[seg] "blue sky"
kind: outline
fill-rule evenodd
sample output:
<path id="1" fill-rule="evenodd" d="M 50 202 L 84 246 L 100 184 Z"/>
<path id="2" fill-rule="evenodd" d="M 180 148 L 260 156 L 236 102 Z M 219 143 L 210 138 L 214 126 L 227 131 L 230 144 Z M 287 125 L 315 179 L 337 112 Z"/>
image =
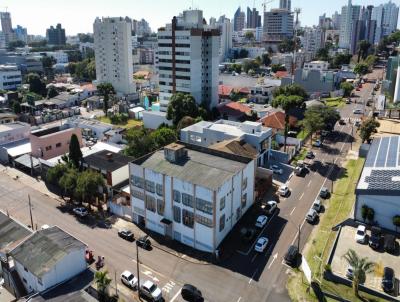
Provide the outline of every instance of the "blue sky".
<path id="1" fill-rule="evenodd" d="M 263 0 L 140 0 L 23 0 L 2 0 L 0 9 L 4 11 L 6 6 L 12 16 L 13 28 L 18 24 L 28 28 L 28 33 L 44 35 L 46 28 L 59 22 L 66 30 L 67 35 L 72 35 L 81 32 L 92 32 L 92 25 L 96 16 L 128 16 L 135 19 L 146 19 L 154 30 L 168 22 L 176 15 L 183 10 L 192 7 L 192 2 L 194 7 L 202 9 L 207 20 L 211 17 L 218 17 L 224 14 L 231 19 L 239 4 L 243 9 L 254 4 L 261 12 Z M 340 11 L 342 6 L 346 4 L 348 0 L 292 0 L 292 7 L 300 7 L 302 11 L 300 18 L 302 25 L 312 25 L 318 23 L 318 16 L 326 12 L 329 17 L 335 10 Z M 388 0 L 353 0 L 353 4 L 368 5 L 378 5 Z M 267 5 L 268 9 L 279 6 L 279 0 L 275 0 Z"/>

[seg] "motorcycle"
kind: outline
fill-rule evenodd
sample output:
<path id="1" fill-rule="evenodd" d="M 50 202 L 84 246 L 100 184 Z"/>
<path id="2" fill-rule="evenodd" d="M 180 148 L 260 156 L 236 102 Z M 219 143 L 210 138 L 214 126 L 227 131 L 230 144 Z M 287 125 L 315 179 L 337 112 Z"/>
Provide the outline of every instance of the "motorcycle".
<path id="1" fill-rule="evenodd" d="M 104 257 L 100 256 L 98 256 L 98 259 L 95 265 L 96 265 L 96 269 L 98 270 L 104 266 Z"/>

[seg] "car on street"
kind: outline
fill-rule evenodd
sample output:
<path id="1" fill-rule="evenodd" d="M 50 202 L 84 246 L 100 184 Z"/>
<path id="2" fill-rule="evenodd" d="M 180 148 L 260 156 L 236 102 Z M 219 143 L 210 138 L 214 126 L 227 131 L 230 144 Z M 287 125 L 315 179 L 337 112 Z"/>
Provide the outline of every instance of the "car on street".
<path id="1" fill-rule="evenodd" d="M 339 121 L 339 125 L 345 125 L 346 123 L 344 119 L 340 119 Z"/>
<path id="2" fill-rule="evenodd" d="M 353 110 L 353 114 L 362 114 L 362 109 L 358 108 L 354 109 Z"/>
<path id="3" fill-rule="evenodd" d="M 283 197 L 286 197 L 289 193 L 289 187 L 286 185 L 281 185 L 278 190 L 279 195 Z"/>
<path id="4" fill-rule="evenodd" d="M 118 231 L 118 236 L 128 241 L 133 241 L 134 239 L 134 235 L 130 230 L 124 229 L 122 229 Z"/>
<path id="5" fill-rule="evenodd" d="M 297 176 L 301 176 L 307 173 L 305 172 L 307 171 L 305 167 L 303 166 L 296 166 L 294 170 L 295 175 Z"/>
<path id="6" fill-rule="evenodd" d="M 385 292 L 390 293 L 394 291 L 395 283 L 395 274 L 393 269 L 389 267 L 385 267 L 383 273 L 383 275 L 381 283 L 382 288 Z"/>
<path id="7" fill-rule="evenodd" d="M 371 235 L 369 239 L 369 246 L 374 249 L 378 249 L 380 246 L 382 232 L 380 227 L 374 226 L 371 229 Z"/>
<path id="8" fill-rule="evenodd" d="M 357 86 L 356 91 L 360 91 L 360 88 L 358 87 Z"/>
<path id="9" fill-rule="evenodd" d="M 193 302 L 200 302 L 204 301 L 201 291 L 194 286 L 190 284 L 184 284 L 181 290 L 181 294 L 182 298 L 186 301 Z"/>
<path id="10" fill-rule="evenodd" d="M 121 274 L 121 282 L 128 287 L 132 289 L 138 288 L 137 287 L 138 283 L 138 279 L 130 271 L 126 270 Z"/>
<path id="11" fill-rule="evenodd" d="M 281 167 L 280 169 L 278 165 L 271 165 L 270 168 L 273 172 L 274 173 L 280 175 L 284 174 L 283 173 L 283 169 Z"/>
<path id="12" fill-rule="evenodd" d="M 351 99 L 349 98 L 346 99 L 346 104 L 351 104 Z"/>
<path id="13" fill-rule="evenodd" d="M 295 266 L 297 264 L 297 260 L 299 253 L 298 247 L 294 245 L 290 245 L 292 246 L 289 246 L 288 250 L 285 255 L 284 258 L 285 263 L 291 266 Z"/>
<path id="14" fill-rule="evenodd" d="M 329 192 L 328 188 L 324 187 L 322 187 L 319 194 L 320 197 L 325 199 L 329 197 L 330 192 Z"/>
<path id="15" fill-rule="evenodd" d="M 396 239 L 394 235 L 389 234 L 385 234 L 384 239 L 384 250 L 389 253 L 394 253 L 396 250 Z"/>
<path id="16" fill-rule="evenodd" d="M 364 244 L 366 241 L 366 227 L 363 225 L 359 225 L 357 228 L 357 230 L 355 236 L 356 242 L 359 243 Z"/>
<path id="17" fill-rule="evenodd" d="M 316 210 L 312 208 L 311 208 L 306 215 L 306 221 L 310 223 L 314 223 L 318 218 L 318 214 Z"/>
<path id="18" fill-rule="evenodd" d="M 315 155 L 313 151 L 308 151 L 306 155 L 306 158 L 308 159 L 312 159 L 316 156 Z"/>
<path id="19" fill-rule="evenodd" d="M 255 251 L 259 252 L 263 252 L 267 246 L 269 241 L 268 238 L 264 237 L 260 237 L 257 241 L 255 245 Z"/>
<path id="20" fill-rule="evenodd" d="M 146 235 L 140 237 L 136 240 L 136 244 L 144 249 L 150 249 L 151 245 L 151 243 L 149 237 Z"/>
<path id="21" fill-rule="evenodd" d="M 361 126 L 361 122 L 358 120 L 357 119 L 354 123 L 354 126 L 358 128 Z"/>
<path id="22" fill-rule="evenodd" d="M 79 208 L 74 208 L 73 211 L 74 214 L 80 217 L 86 217 L 88 214 L 88 212 L 86 208 L 82 207 L 77 207 Z"/>
<path id="23" fill-rule="evenodd" d="M 316 140 L 313 144 L 313 146 L 317 147 L 321 147 L 322 146 L 322 142 L 320 140 Z"/>
<path id="24" fill-rule="evenodd" d="M 354 274 L 354 270 L 352 266 L 350 265 L 348 265 L 346 269 L 346 277 L 351 280 L 353 279 Z"/>
<path id="25" fill-rule="evenodd" d="M 313 202 L 312 207 L 312 209 L 316 210 L 318 213 L 321 212 L 322 208 L 322 205 L 321 200 L 317 199 Z"/>
<path id="26" fill-rule="evenodd" d="M 268 215 L 270 215 L 274 213 L 274 212 L 277 208 L 277 202 L 272 200 L 271 201 L 267 201 L 269 202 L 263 204 L 262 207 L 264 212 Z"/>
<path id="27" fill-rule="evenodd" d="M 258 228 L 263 228 L 266 224 L 268 220 L 268 217 L 264 215 L 260 215 L 257 219 L 255 225 Z"/>
<path id="28" fill-rule="evenodd" d="M 161 301 L 162 299 L 162 292 L 158 287 L 157 285 L 152 282 L 148 280 L 147 279 L 140 287 L 140 296 L 146 298 L 147 300 L 154 301 Z"/>

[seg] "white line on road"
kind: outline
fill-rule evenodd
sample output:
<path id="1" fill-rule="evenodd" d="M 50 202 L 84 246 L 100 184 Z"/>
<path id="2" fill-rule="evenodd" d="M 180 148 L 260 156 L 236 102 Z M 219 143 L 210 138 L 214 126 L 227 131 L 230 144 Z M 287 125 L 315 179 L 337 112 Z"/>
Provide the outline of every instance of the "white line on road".
<path id="1" fill-rule="evenodd" d="M 257 254 L 255 254 L 251 260 L 251 262 L 252 264 L 257 256 Z"/>
<path id="2" fill-rule="evenodd" d="M 273 257 L 272 261 L 271 262 L 268 267 L 268 269 L 270 269 L 272 265 L 277 258 L 278 257 L 278 253 L 276 253 Z"/>
<path id="3" fill-rule="evenodd" d="M 295 206 L 290 213 L 290 217 L 291 216 L 296 208 Z"/>
<path id="4" fill-rule="evenodd" d="M 249 285 L 253 280 L 253 279 L 256 274 L 258 270 L 259 269 L 256 269 L 253 274 L 248 283 Z"/>
<path id="5" fill-rule="evenodd" d="M 240 302 L 242 298 L 243 297 L 239 297 L 237 301 L 238 302 Z"/>
<path id="6" fill-rule="evenodd" d="M 304 195 L 304 192 L 303 192 L 300 197 L 299 200 L 301 200 Z"/>
<path id="7" fill-rule="evenodd" d="M 179 295 L 181 292 L 181 288 L 170 301 L 171 302 L 175 301 L 175 300 Z"/>
<path id="8" fill-rule="evenodd" d="M 310 187 L 311 183 L 311 179 L 307 185 L 307 187 Z"/>

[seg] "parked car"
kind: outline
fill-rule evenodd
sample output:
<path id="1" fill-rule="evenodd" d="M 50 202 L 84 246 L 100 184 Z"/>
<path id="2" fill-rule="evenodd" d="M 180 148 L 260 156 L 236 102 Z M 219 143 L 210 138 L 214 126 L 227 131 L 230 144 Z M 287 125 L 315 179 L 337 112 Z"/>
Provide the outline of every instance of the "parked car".
<path id="1" fill-rule="evenodd" d="M 313 209 L 319 213 L 319 211 L 320 213 L 322 209 L 322 205 L 321 200 L 317 199 L 313 202 L 312 209 Z"/>
<path id="2" fill-rule="evenodd" d="M 262 208 L 264 212 L 268 215 L 270 215 L 274 213 L 274 212 L 277 208 L 277 202 L 275 201 L 269 201 L 266 203 L 262 204 Z"/>
<path id="3" fill-rule="evenodd" d="M 322 187 L 320 192 L 319 195 L 320 197 L 325 199 L 329 197 L 330 192 L 329 192 L 328 188 L 324 187 Z"/>
<path id="4" fill-rule="evenodd" d="M 274 173 L 279 175 L 283 174 L 283 170 L 281 167 L 280 169 L 278 165 L 271 165 L 270 168 L 273 172 Z"/>
<path id="5" fill-rule="evenodd" d="M 326 130 L 322 130 L 321 132 L 321 136 L 324 137 L 328 136 L 330 132 Z"/>
<path id="6" fill-rule="evenodd" d="M 259 252 L 263 252 L 267 246 L 269 241 L 268 238 L 264 237 L 260 237 L 257 241 L 257 243 L 255 245 L 255 251 Z"/>
<path id="7" fill-rule="evenodd" d="M 268 220 L 268 217 L 264 215 L 260 215 L 257 219 L 257 220 L 255 224 L 256 227 L 259 228 L 263 228 L 266 224 Z"/>
<path id="8" fill-rule="evenodd" d="M 351 280 L 353 279 L 354 275 L 354 270 L 352 266 L 350 265 L 348 265 L 346 271 L 346 277 Z"/>
<path id="9" fill-rule="evenodd" d="M 384 270 L 382 279 L 381 284 L 382 288 L 384 291 L 389 293 L 393 292 L 395 283 L 395 274 L 393 269 L 389 267 L 385 267 Z"/>
<path id="10" fill-rule="evenodd" d="M 386 234 L 384 237 L 384 250 L 389 253 L 394 253 L 396 249 L 396 241 L 395 236 L 390 234 Z"/>
<path id="11" fill-rule="evenodd" d="M 150 239 L 149 239 L 147 235 L 145 235 L 140 237 L 136 240 L 136 244 L 141 247 L 145 249 L 150 249 L 151 245 Z"/>
<path id="12" fill-rule="evenodd" d="M 362 114 L 362 109 L 358 108 L 354 109 L 353 110 L 353 114 Z"/>
<path id="13" fill-rule="evenodd" d="M 358 120 L 354 122 L 354 126 L 358 128 L 361 126 L 361 122 Z"/>
<path id="14" fill-rule="evenodd" d="M 313 144 L 313 146 L 317 147 L 321 147 L 322 146 L 322 142 L 320 140 L 316 140 Z"/>
<path id="15" fill-rule="evenodd" d="M 285 263 L 286 263 L 291 266 L 295 266 L 297 264 L 297 260 L 299 252 L 298 247 L 294 245 L 290 245 L 292 246 L 289 246 L 288 250 L 285 255 L 284 258 Z"/>
<path id="16" fill-rule="evenodd" d="M 121 282 L 130 288 L 133 289 L 137 288 L 138 283 L 138 279 L 131 272 L 126 270 L 121 275 Z"/>
<path id="17" fill-rule="evenodd" d="M 295 131 L 288 131 L 288 136 L 290 137 L 292 137 L 296 138 L 298 133 Z"/>
<path id="18" fill-rule="evenodd" d="M 289 189 L 287 185 L 281 185 L 278 190 L 279 195 L 284 197 L 288 195 L 289 193 Z"/>
<path id="19" fill-rule="evenodd" d="M 340 119 L 339 121 L 339 125 L 346 125 L 346 123 L 344 119 Z"/>
<path id="20" fill-rule="evenodd" d="M 306 169 L 303 165 L 303 167 L 299 166 L 297 166 L 294 171 L 295 175 L 298 176 L 304 175 L 306 173 Z"/>
<path id="21" fill-rule="evenodd" d="M 241 232 L 241 236 L 244 242 L 250 242 L 254 237 L 256 232 L 255 231 L 253 228 L 242 228 L 240 232 Z"/>
<path id="22" fill-rule="evenodd" d="M 129 241 L 133 241 L 134 239 L 134 235 L 130 230 L 124 229 L 122 229 L 118 231 L 118 236 L 124 239 Z"/>
<path id="23" fill-rule="evenodd" d="M 318 214 L 316 210 L 312 208 L 311 208 L 306 215 L 306 221 L 310 223 L 314 223 L 317 219 L 318 218 Z"/>
<path id="24" fill-rule="evenodd" d="M 184 284 L 181 290 L 181 295 L 184 300 L 191 302 L 200 302 L 204 301 L 201 291 L 194 286 L 190 284 Z"/>
<path id="25" fill-rule="evenodd" d="M 359 225 L 357 228 L 356 234 L 355 237 L 357 243 L 360 243 L 364 244 L 366 241 L 366 227 L 363 225 Z"/>
<path id="26" fill-rule="evenodd" d="M 74 214 L 80 217 L 86 217 L 88 214 L 88 212 L 86 208 L 82 207 L 77 207 L 79 208 L 74 208 L 73 211 Z"/>
<path id="27" fill-rule="evenodd" d="M 312 159 L 316 156 L 315 155 L 313 151 L 308 151 L 306 155 L 306 158 L 308 159 Z"/>
<path id="28" fill-rule="evenodd" d="M 382 234 L 381 229 L 380 227 L 373 226 L 371 229 L 371 235 L 369 239 L 369 246 L 374 249 L 378 249 L 380 247 L 381 235 Z"/>
<path id="29" fill-rule="evenodd" d="M 140 296 L 144 297 L 149 300 L 152 301 L 161 301 L 162 299 L 162 292 L 158 287 L 157 285 L 152 282 L 148 280 L 147 281 L 146 280 L 142 286 L 141 284 L 140 291 Z"/>
<path id="30" fill-rule="evenodd" d="M 346 99 L 346 104 L 351 104 L 351 99 L 349 98 Z"/>

